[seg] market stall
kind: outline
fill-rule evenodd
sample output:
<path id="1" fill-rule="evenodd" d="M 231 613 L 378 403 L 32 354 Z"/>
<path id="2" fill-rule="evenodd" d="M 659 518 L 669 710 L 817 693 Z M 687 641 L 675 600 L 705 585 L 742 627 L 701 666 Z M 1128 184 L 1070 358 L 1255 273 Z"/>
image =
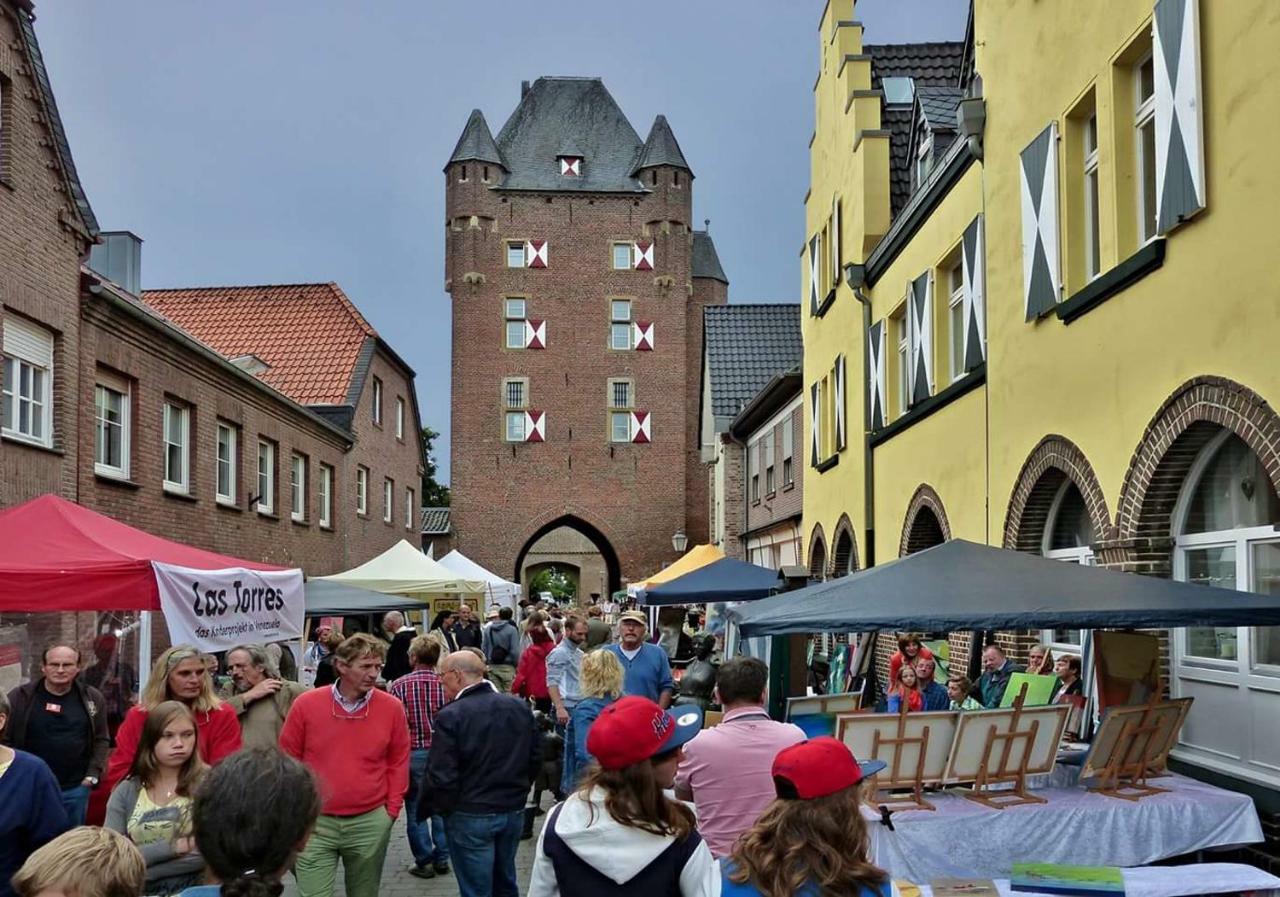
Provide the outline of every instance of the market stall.
<path id="1" fill-rule="evenodd" d="M 643 580 L 628 583 L 626 595 L 634 598 L 647 589 L 673 580 L 725 557 L 722 550 L 712 545 L 704 544 L 695 546 L 673 563 Z"/>
<path id="2" fill-rule="evenodd" d="M 731 558 L 723 557 L 675 578 L 653 585 L 647 585 L 636 595 L 639 603 L 645 605 L 672 605 L 701 603 L 757 601 L 773 594 L 782 584 L 778 571 Z"/>
<path id="3" fill-rule="evenodd" d="M 0 512 L 0 613 L 139 611 L 139 689 L 151 666 L 150 612 L 162 610 L 172 643 L 190 643 L 205 651 L 219 651 L 247 641 L 262 643 L 295 639 L 302 635 L 304 601 L 302 571 L 221 555 L 158 537 L 53 495 L 45 495 Z"/>
<path id="4" fill-rule="evenodd" d="M 424 609 L 424 603 L 418 599 L 377 592 L 323 579 L 310 579 L 304 585 L 306 613 L 307 617 L 340 616 L 348 614 L 362 615 L 397 610 L 404 612 Z"/>
<path id="5" fill-rule="evenodd" d="M 314 579 L 320 581 L 351 586 L 375 592 L 417 599 L 433 611 L 445 608 L 453 609 L 457 607 L 462 596 L 477 597 L 487 594 L 487 585 L 483 580 L 454 572 L 428 557 L 404 539 L 381 554 L 350 570 Z"/>
<path id="6" fill-rule="evenodd" d="M 522 596 L 522 585 L 506 580 L 483 567 L 455 548 L 438 561 L 439 565 L 466 579 L 484 582 L 486 589 L 485 603 L 489 605 L 495 604 L 515 608 Z"/>

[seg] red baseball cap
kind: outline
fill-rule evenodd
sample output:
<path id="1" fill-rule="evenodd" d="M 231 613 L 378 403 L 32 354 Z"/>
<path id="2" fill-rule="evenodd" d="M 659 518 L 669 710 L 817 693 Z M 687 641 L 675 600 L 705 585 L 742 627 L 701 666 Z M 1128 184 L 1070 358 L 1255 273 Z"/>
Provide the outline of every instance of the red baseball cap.
<path id="1" fill-rule="evenodd" d="M 702 728 L 703 717 L 700 708 L 690 705 L 678 705 L 674 712 L 664 711 L 655 702 L 640 696 L 628 696 L 605 707 L 588 731 L 586 746 L 588 751 L 604 769 L 617 770 L 633 765 L 658 754 L 674 750 L 691 740 Z"/>
<path id="2" fill-rule="evenodd" d="M 859 763 L 844 743 L 832 737 L 824 736 L 803 741 L 784 749 L 777 754 L 772 765 L 772 774 L 778 798 L 809 800 L 827 796 L 855 785 L 884 768 L 886 763 L 878 760 Z"/>

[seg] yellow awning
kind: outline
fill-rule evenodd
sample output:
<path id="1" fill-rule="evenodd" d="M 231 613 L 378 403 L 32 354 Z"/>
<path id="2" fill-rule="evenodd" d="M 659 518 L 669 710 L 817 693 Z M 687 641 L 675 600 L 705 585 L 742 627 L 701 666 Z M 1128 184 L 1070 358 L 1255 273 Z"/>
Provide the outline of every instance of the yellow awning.
<path id="1" fill-rule="evenodd" d="M 675 579 L 725 557 L 724 552 L 716 546 L 705 544 L 696 546 L 675 562 L 644 581 L 633 582 L 628 585 L 628 594 L 633 596 L 641 589 L 646 589 Z"/>

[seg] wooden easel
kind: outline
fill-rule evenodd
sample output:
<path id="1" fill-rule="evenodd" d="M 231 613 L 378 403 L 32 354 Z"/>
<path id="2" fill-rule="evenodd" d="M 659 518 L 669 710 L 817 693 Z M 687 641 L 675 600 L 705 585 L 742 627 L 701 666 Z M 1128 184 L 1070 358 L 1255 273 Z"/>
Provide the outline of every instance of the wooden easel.
<path id="1" fill-rule="evenodd" d="M 931 728 L 925 725 L 919 737 L 907 736 L 906 729 L 908 709 L 905 697 L 898 713 L 896 738 L 882 738 L 880 733 L 876 732 L 873 739 L 872 759 L 879 759 L 881 746 L 893 748 L 892 761 L 888 768 L 872 777 L 875 787 L 867 790 L 866 803 L 878 809 L 901 810 L 911 809 L 936 810 L 935 806 L 923 798 L 923 775 Z M 919 745 L 918 758 L 913 776 L 903 782 L 901 769 L 903 749 L 907 745 Z M 910 787 L 912 794 L 895 797 L 888 794 L 889 789 Z M 879 783 L 880 777 L 887 774 L 889 780 L 883 787 Z"/>
<path id="2" fill-rule="evenodd" d="M 963 796 L 993 809 L 1029 804 L 1047 803 L 1045 799 L 1027 791 L 1027 767 L 1041 721 L 1032 719 L 1027 729 L 1021 729 L 1023 708 L 1027 687 L 1024 683 L 1011 705 L 1013 712 L 1007 733 L 998 733 L 994 725 L 990 727 L 974 786 Z M 1023 743 L 1020 762 L 1011 766 L 1010 759 L 1014 746 L 1019 742 Z M 999 751 L 999 764 L 993 771 L 990 766 L 993 757 Z M 1013 784 L 1012 789 L 992 789 L 995 784 Z"/>
<path id="3" fill-rule="evenodd" d="M 1148 784 L 1147 779 L 1155 765 L 1155 754 L 1160 752 L 1161 745 L 1154 738 L 1160 727 L 1153 716 L 1161 702 L 1162 687 L 1152 692 L 1140 717 L 1126 720 L 1108 759 L 1099 776 L 1100 784 L 1088 791 L 1112 797 L 1133 801 L 1170 790 Z"/>

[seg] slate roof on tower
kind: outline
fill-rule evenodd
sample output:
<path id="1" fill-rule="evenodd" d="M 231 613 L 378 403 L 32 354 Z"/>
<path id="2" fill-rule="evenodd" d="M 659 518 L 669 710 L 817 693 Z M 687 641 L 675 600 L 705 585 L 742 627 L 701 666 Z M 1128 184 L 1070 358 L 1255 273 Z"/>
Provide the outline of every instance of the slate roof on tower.
<path id="1" fill-rule="evenodd" d="M 493 163 L 505 167 L 504 162 L 482 112 L 475 108 L 471 113 L 446 167 L 458 162 L 476 161 Z"/>
<path id="2" fill-rule="evenodd" d="M 927 87 L 960 87 L 965 43 L 958 41 L 910 44 L 865 45 L 864 52 L 872 57 L 871 70 L 871 88 L 880 91 L 885 77 L 908 77 L 912 79 L 916 90 Z M 890 131 L 890 185 L 891 215 L 895 218 L 906 205 L 911 193 L 911 177 L 912 161 L 910 157 L 911 129 L 915 105 L 891 106 L 886 104 L 882 111 L 882 126 Z"/>
<path id="3" fill-rule="evenodd" d="M 268 366 L 257 376 L 264 382 L 303 405 L 345 405 L 357 399 L 378 334 L 335 283 L 306 284 L 216 287 L 143 291 L 142 299 L 161 315 L 228 358 L 255 356 Z"/>
<path id="4" fill-rule="evenodd" d="M 638 135 L 600 78 L 539 77 L 525 94 L 497 136 L 497 146 L 509 172 L 497 189 L 506 190 L 645 193 L 645 189 L 632 174 L 643 145 Z M 583 156 L 581 176 L 562 177 L 557 157 L 570 145 Z"/>
<path id="5" fill-rule="evenodd" d="M 643 168 L 659 166 L 669 166 L 683 169 L 694 176 L 664 115 L 657 115 L 637 161 L 633 174 L 637 173 Z"/>
<path id="6" fill-rule="evenodd" d="M 802 364 L 803 352 L 800 305 L 796 303 L 780 304 L 731 304 L 704 308 L 704 351 L 706 370 L 710 380 L 712 412 L 717 420 L 717 429 L 726 428 L 739 413 L 773 378 Z"/>
<path id="7" fill-rule="evenodd" d="M 720 281 L 728 285 L 729 281 L 720 262 L 713 240 L 707 231 L 696 231 L 692 233 L 693 238 L 691 268 L 693 278 L 708 278 Z"/>

